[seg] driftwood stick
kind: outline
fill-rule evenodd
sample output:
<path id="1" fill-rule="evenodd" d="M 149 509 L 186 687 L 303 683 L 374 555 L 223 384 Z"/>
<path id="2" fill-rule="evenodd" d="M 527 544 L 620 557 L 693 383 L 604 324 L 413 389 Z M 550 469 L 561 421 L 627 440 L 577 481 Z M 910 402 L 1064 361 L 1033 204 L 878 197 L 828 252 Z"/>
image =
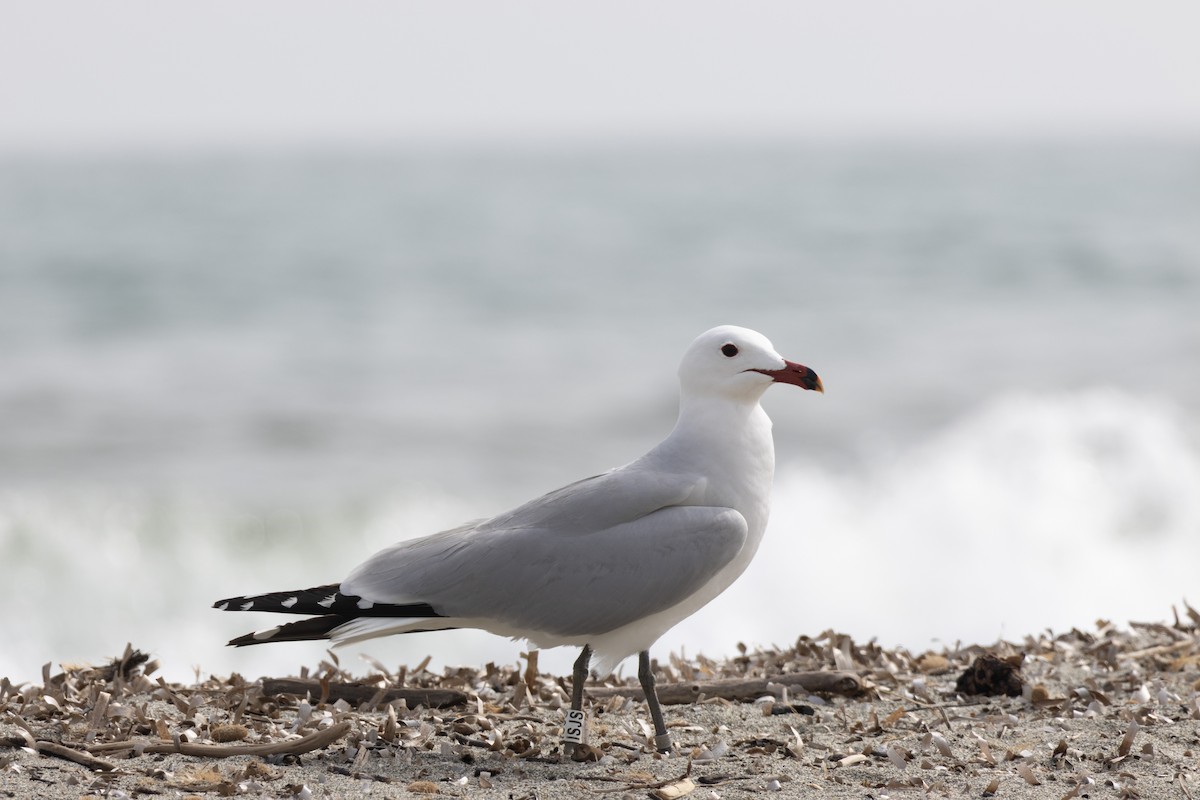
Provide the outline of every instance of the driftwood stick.
<path id="1" fill-rule="evenodd" d="M 343 722 L 298 739 L 272 743 L 254 744 L 209 744 L 182 742 L 174 743 L 146 743 L 140 750 L 146 754 L 178 754 L 212 758 L 221 758 L 237 756 L 266 756 L 284 754 L 300 754 L 325 747 L 346 735 L 353 726 L 348 722 Z M 90 752 L 106 752 L 138 749 L 141 744 L 131 741 L 98 744 L 88 748 Z"/>
<path id="2" fill-rule="evenodd" d="M 1143 649 L 1121 654 L 1121 658 L 1126 658 L 1134 660 L 1150 656 L 1155 656 L 1178 652 L 1197 645 L 1197 641 L 1191 638 L 1184 640 L 1175 642 L 1171 644 L 1155 646 Z"/>
<path id="3" fill-rule="evenodd" d="M 775 684 L 799 688 L 809 692 L 855 696 L 863 692 L 863 681 L 853 673 L 841 671 L 812 671 L 778 675 L 757 679 L 745 679 L 739 678 L 687 683 L 661 684 L 656 688 L 660 703 L 677 705 L 695 702 L 701 696 L 746 702 L 769 693 L 768 684 Z M 594 698 L 621 696 L 640 699 L 645 697 L 640 687 L 630 686 L 626 687 L 588 687 L 585 693 Z"/>
<path id="4" fill-rule="evenodd" d="M 37 740 L 35 748 L 39 754 L 52 756 L 72 761 L 89 769 L 112 772 L 117 768 L 112 763 L 93 756 L 88 753 L 54 742 L 42 740 Z"/>
<path id="5" fill-rule="evenodd" d="M 387 689 L 378 700 L 379 691 L 377 687 L 343 683 L 328 683 L 328 700 L 335 701 L 340 699 L 359 704 L 371 701 L 386 703 L 404 698 L 410 705 L 423 705 L 429 707 L 444 707 L 465 704 L 468 698 L 466 693 L 457 690 L 410 688 L 399 687 Z M 320 696 L 322 689 L 321 682 L 316 680 L 282 679 L 263 679 L 262 690 L 265 695 L 286 694 Z"/>

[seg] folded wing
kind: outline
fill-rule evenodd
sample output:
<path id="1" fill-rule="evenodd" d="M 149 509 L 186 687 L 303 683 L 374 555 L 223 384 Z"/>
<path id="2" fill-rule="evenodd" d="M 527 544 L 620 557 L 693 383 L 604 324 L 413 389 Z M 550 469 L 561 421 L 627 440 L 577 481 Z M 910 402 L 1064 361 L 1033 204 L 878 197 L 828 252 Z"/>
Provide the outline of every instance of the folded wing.
<path id="1" fill-rule="evenodd" d="M 352 572 L 340 586 L 343 593 L 387 604 L 425 603 L 443 618 L 494 621 L 497 628 L 530 631 L 569 637 L 604 633 L 685 601 L 736 556 L 746 542 L 747 521 L 732 508 L 687 504 L 702 497 L 702 479 L 641 471 L 633 466 L 573 484 L 492 520 L 396 545 L 377 554 Z"/>

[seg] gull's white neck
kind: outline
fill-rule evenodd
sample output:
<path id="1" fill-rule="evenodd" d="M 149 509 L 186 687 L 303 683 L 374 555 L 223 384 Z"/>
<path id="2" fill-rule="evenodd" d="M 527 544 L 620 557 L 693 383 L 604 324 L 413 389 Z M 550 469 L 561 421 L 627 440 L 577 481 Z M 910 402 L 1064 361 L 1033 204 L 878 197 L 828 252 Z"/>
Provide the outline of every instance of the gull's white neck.
<path id="1" fill-rule="evenodd" d="M 745 516 L 750 528 L 750 536 L 755 546 L 766 524 L 774 467 L 774 451 L 770 420 L 756 400 L 708 396 L 683 398 L 677 424 L 671 433 L 650 455 L 673 465 L 674 469 L 700 475 L 706 479 L 702 497 L 693 498 L 691 503 L 735 508 Z"/>

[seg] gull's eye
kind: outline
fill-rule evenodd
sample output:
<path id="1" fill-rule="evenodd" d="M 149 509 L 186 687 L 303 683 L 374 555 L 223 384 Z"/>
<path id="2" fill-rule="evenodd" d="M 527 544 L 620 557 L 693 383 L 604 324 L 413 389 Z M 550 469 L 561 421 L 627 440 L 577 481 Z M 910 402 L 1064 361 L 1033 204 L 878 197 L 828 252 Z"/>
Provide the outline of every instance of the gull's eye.
<path id="1" fill-rule="evenodd" d="M 726 343 L 721 348 L 721 352 L 727 357 L 731 358 L 737 355 L 739 351 L 735 345 L 731 343 Z"/>

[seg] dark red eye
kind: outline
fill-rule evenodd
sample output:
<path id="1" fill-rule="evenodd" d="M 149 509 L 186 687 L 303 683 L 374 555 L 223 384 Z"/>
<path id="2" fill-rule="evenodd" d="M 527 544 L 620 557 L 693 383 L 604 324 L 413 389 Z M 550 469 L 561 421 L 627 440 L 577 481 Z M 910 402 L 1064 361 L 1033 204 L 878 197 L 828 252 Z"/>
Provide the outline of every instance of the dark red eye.
<path id="1" fill-rule="evenodd" d="M 737 347 L 731 343 L 727 343 L 722 346 L 721 351 L 725 356 L 731 358 L 737 355 L 739 351 Z"/>

